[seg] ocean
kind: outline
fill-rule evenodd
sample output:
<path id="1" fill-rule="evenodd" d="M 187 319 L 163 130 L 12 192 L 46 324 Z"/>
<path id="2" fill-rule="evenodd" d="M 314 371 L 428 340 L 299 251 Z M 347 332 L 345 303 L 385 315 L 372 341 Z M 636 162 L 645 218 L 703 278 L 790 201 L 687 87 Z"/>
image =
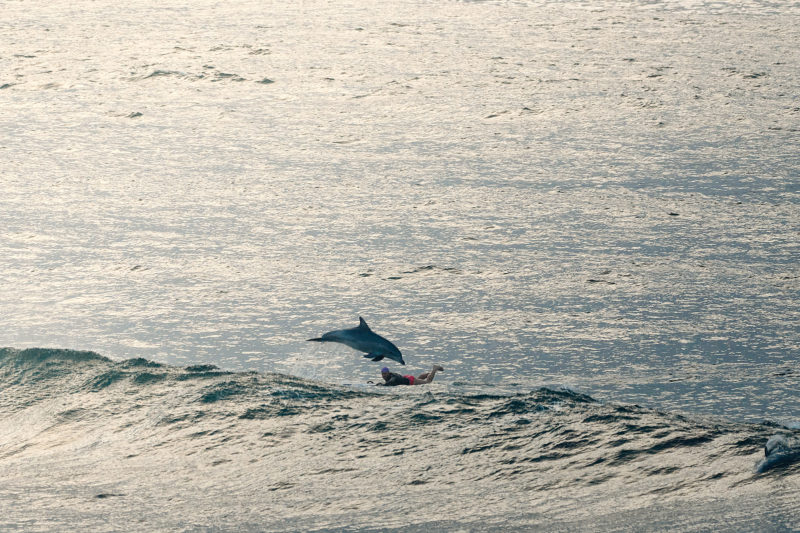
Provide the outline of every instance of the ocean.
<path id="1" fill-rule="evenodd" d="M 800 71 L 800 3 L 788 1 L 347 1 L 283 3 L 264 1 L 75 2 L 0 1 L 0 347 L 0 531 L 797 531 L 800 523 Z M 393 371 L 418 375 L 438 363 L 445 368 L 429 386 L 375 388 L 381 365 L 342 345 L 305 342 L 330 330 L 354 327 L 360 318 L 399 347 L 407 364 L 388 363 Z"/>

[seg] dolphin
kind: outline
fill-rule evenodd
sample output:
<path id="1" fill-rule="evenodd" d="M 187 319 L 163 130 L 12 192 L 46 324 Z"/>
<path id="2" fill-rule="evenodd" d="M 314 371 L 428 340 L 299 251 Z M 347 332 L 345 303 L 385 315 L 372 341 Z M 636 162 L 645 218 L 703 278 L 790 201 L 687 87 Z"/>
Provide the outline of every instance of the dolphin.
<path id="1" fill-rule="evenodd" d="M 383 337 L 373 332 L 362 317 L 359 317 L 360 322 L 359 326 L 350 329 L 336 330 L 328 332 L 317 338 L 308 339 L 308 341 L 325 342 L 337 342 L 348 346 L 360 352 L 365 352 L 364 357 L 369 358 L 373 361 L 381 361 L 384 357 L 398 362 L 402 365 L 405 365 L 401 352 L 394 344 Z"/>

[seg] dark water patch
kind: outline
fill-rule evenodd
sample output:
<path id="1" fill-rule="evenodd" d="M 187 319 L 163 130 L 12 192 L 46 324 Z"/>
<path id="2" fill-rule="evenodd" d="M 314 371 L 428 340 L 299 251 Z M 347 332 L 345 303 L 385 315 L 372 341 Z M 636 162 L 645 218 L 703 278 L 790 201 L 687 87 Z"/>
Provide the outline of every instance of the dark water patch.
<path id="1" fill-rule="evenodd" d="M 144 80 L 165 77 L 175 77 L 184 78 L 199 79 L 199 77 L 195 75 L 191 75 L 184 72 L 171 70 L 163 70 L 157 69 L 146 75 L 137 79 Z"/>
<path id="2" fill-rule="evenodd" d="M 659 476 L 671 474 L 680 470 L 677 466 L 666 466 L 664 467 L 658 467 L 644 470 L 647 475 Z"/>
<path id="3" fill-rule="evenodd" d="M 617 422 L 621 420 L 631 420 L 636 419 L 636 417 L 630 416 L 623 416 L 616 413 L 602 413 L 600 414 L 593 414 L 585 418 L 582 422 L 590 424 L 594 423 L 609 424 Z"/>
<path id="4" fill-rule="evenodd" d="M 328 385 L 320 385 L 310 382 L 296 380 L 295 378 L 281 379 L 276 377 L 270 395 L 274 397 L 289 401 L 301 401 L 310 403 L 334 400 L 344 400 L 356 398 L 371 397 L 375 397 L 374 393 L 361 392 L 345 388 Z"/>
<path id="5" fill-rule="evenodd" d="M 190 412 L 172 415 L 167 415 L 163 416 L 158 420 L 157 425 L 161 426 L 177 424 L 185 422 L 195 422 L 205 417 L 207 413 L 200 411 Z"/>
<path id="6" fill-rule="evenodd" d="M 385 431 L 389 429 L 389 423 L 382 421 L 378 421 L 367 425 L 367 431 L 374 432 L 381 432 Z"/>
<path id="7" fill-rule="evenodd" d="M 234 73 L 229 73 L 217 71 L 215 67 L 210 65 L 204 65 L 204 71 L 197 73 L 185 72 L 173 70 L 164 70 L 158 69 L 142 76 L 130 78 L 132 82 L 160 78 L 177 78 L 191 81 L 193 82 L 203 80 L 214 82 L 225 81 L 235 81 L 237 82 L 246 81 L 246 78 Z"/>
<path id="8" fill-rule="evenodd" d="M 705 434 L 707 435 L 689 436 L 680 436 L 664 441 L 658 443 L 652 446 L 648 451 L 650 453 L 655 453 L 673 448 L 682 447 L 694 447 L 713 441 L 715 437 L 712 435 Z"/>
<path id="9" fill-rule="evenodd" d="M 472 406 L 478 406 L 484 403 L 499 400 L 504 400 L 510 397 L 506 395 L 490 394 L 473 394 L 469 395 L 466 395 L 449 398 L 446 403 L 451 404 L 462 404 Z"/>
<path id="10" fill-rule="evenodd" d="M 513 399 L 498 407 L 488 414 L 488 418 L 501 417 L 511 414 L 527 414 L 533 411 L 542 411 L 547 410 L 547 406 L 536 403 L 531 404 L 523 399 Z"/>
<path id="11" fill-rule="evenodd" d="M 167 376 L 164 374 L 156 374 L 146 372 L 135 375 L 133 382 L 138 385 L 144 385 L 156 383 L 161 382 L 165 380 Z"/>
<path id="12" fill-rule="evenodd" d="M 526 458 L 521 461 L 531 463 L 536 463 L 550 461 L 554 461 L 573 456 L 571 454 L 551 453 L 546 453 L 540 455 Z"/>
<path id="13" fill-rule="evenodd" d="M 96 499 L 104 499 L 116 497 L 123 497 L 126 495 L 122 493 L 100 493 L 96 495 L 95 496 Z"/>
<path id="14" fill-rule="evenodd" d="M 508 444 L 500 448 L 504 451 L 514 451 L 525 448 L 527 446 L 524 444 Z M 514 460 L 509 461 L 512 462 L 516 462 L 515 458 Z"/>
<path id="15" fill-rule="evenodd" d="M 524 432 L 527 436 L 529 428 L 525 427 L 531 423 L 526 419 L 514 420 L 516 421 L 511 422 L 511 425 L 504 427 L 502 431 L 502 435 L 507 436 L 512 439 L 517 438 L 511 435 L 517 432 Z"/>
<path id="16" fill-rule="evenodd" d="M 441 413 L 445 415 L 450 415 L 454 416 L 463 415 L 473 414 L 477 412 L 477 410 L 473 408 L 455 408 L 457 409 L 442 410 Z"/>
<path id="17" fill-rule="evenodd" d="M 598 441 L 582 440 L 570 440 L 557 443 L 550 448 L 555 449 L 572 449 L 579 448 L 591 445 Z"/>
<path id="18" fill-rule="evenodd" d="M 461 454 L 464 455 L 475 453 L 478 453 L 493 449 L 495 448 L 495 444 L 487 444 L 478 446 L 471 447 L 467 447 L 462 449 Z"/>
<path id="19" fill-rule="evenodd" d="M 436 415 L 429 413 L 422 412 L 411 415 L 410 419 L 412 423 L 419 425 L 423 425 L 430 422 L 440 421 L 444 417 Z"/>
<path id="20" fill-rule="evenodd" d="M 278 417 L 294 416 L 302 413 L 304 411 L 303 406 L 286 404 L 261 404 L 260 406 L 248 408 L 239 418 L 245 420 L 266 420 Z"/>
<path id="21" fill-rule="evenodd" d="M 605 475 L 598 476 L 590 479 L 586 481 L 586 484 L 590 486 L 593 485 L 597 485 L 605 483 L 615 478 L 614 474 L 603 474 Z"/>
<path id="22" fill-rule="evenodd" d="M 82 419 L 88 411 L 82 408 L 75 408 L 73 409 L 69 409 L 59 413 L 59 418 L 63 421 L 76 421 Z"/>
<path id="23" fill-rule="evenodd" d="M 214 79 L 210 80 L 213 82 L 225 80 L 236 81 L 246 81 L 246 79 L 236 74 L 230 73 L 219 72 L 215 72 Z"/>
<path id="24" fill-rule="evenodd" d="M 284 481 L 285 482 L 280 482 L 276 484 L 269 487 L 268 488 L 269 491 L 274 491 L 287 490 L 291 489 L 295 487 L 295 483 Z"/>
<path id="25" fill-rule="evenodd" d="M 530 394 L 540 401 L 561 401 L 578 404 L 597 403 L 597 400 L 588 395 L 565 389 L 556 390 L 547 388 L 541 388 Z"/>
<path id="26" fill-rule="evenodd" d="M 166 366 L 162 364 L 142 358 L 131 358 L 123 361 L 119 363 L 120 367 L 125 368 L 162 368 Z"/>
<path id="27" fill-rule="evenodd" d="M 672 493 L 680 490 L 685 488 L 689 483 L 682 481 L 659 487 L 646 492 L 646 494 L 653 495 L 663 495 Z"/>
<path id="28" fill-rule="evenodd" d="M 617 416 L 623 416 L 618 413 L 637 415 L 641 415 L 651 412 L 649 410 L 638 405 L 618 405 L 615 409 Z M 686 420 L 679 415 L 675 417 L 682 420 Z"/>
<path id="29" fill-rule="evenodd" d="M 212 403 L 232 398 L 238 396 L 246 395 L 252 391 L 252 389 L 236 381 L 223 382 L 206 388 L 199 400 L 202 403 Z"/>
<path id="30" fill-rule="evenodd" d="M 433 404 L 439 403 L 439 399 L 435 397 L 432 393 L 428 392 L 416 403 L 416 408 L 421 408 Z"/>
<path id="31" fill-rule="evenodd" d="M 59 349 L 33 348 L 22 350 L 18 350 L 11 348 L 2 348 L 0 351 L 0 361 L 3 365 L 10 364 L 21 366 L 29 366 L 49 362 L 77 363 L 94 362 L 101 362 L 110 363 L 111 360 L 94 352 Z"/>
<path id="32" fill-rule="evenodd" d="M 609 465 L 618 466 L 623 465 L 637 458 L 641 455 L 642 451 L 638 449 L 624 449 L 617 452 L 609 463 Z"/>
<path id="33" fill-rule="evenodd" d="M 764 438 L 760 435 L 751 435 L 740 439 L 732 443 L 732 453 L 739 455 L 750 455 L 755 451 L 762 448 L 764 445 Z"/>
<path id="34" fill-rule="evenodd" d="M 502 404 L 493 408 L 487 415 L 489 418 L 500 417 L 508 415 L 518 415 L 546 411 L 550 410 L 553 406 L 563 403 L 572 404 L 591 403 L 596 401 L 591 397 L 566 391 L 556 391 L 548 389 L 541 389 L 527 395 L 520 395 L 509 398 L 505 397 L 499 398 L 504 400 Z"/>
<path id="35" fill-rule="evenodd" d="M 647 455 L 652 455 L 675 449 L 697 447 L 711 442 L 715 439 L 715 435 L 711 434 L 703 434 L 699 435 L 682 435 L 673 437 L 663 441 L 658 442 L 647 447 L 635 448 L 627 448 L 617 452 L 610 464 L 615 465 L 621 465 Z M 625 442 L 631 444 L 635 443 L 635 439 L 630 439 Z"/>
<path id="36" fill-rule="evenodd" d="M 438 271 L 446 273 L 456 274 L 460 274 L 463 272 L 457 268 L 453 267 L 442 267 L 435 265 L 426 265 L 417 267 L 409 271 L 403 271 L 404 274 L 431 273 Z"/>
<path id="37" fill-rule="evenodd" d="M 651 437 L 655 439 L 660 439 L 668 437 L 672 432 L 672 429 L 664 429 L 666 430 L 662 431 L 652 434 Z"/>
<path id="38" fill-rule="evenodd" d="M 309 473 L 309 475 L 317 475 L 336 474 L 350 472 L 354 472 L 358 469 L 349 467 L 343 468 L 328 468 L 318 471 Z"/>
<path id="39" fill-rule="evenodd" d="M 179 374 L 175 376 L 175 381 L 187 381 L 192 380 L 211 379 L 221 377 L 230 376 L 234 374 L 233 372 L 223 371 L 207 371 L 205 372 L 202 371 L 198 372 L 192 372 L 184 374 Z"/>
<path id="40" fill-rule="evenodd" d="M 184 368 L 185 372 L 198 373 L 205 373 L 213 371 L 217 371 L 220 369 L 216 365 L 210 364 L 200 364 L 198 365 L 191 365 Z"/>
<path id="41" fill-rule="evenodd" d="M 641 426 L 633 424 L 625 424 L 625 430 L 632 433 L 643 434 L 649 434 L 655 431 L 660 430 L 664 430 L 668 428 L 668 426 L 664 424 L 654 425 L 645 425 Z"/>
<path id="42" fill-rule="evenodd" d="M 127 378 L 131 374 L 116 370 L 110 370 L 90 379 L 86 385 L 91 392 L 98 392 L 106 388 Z"/>

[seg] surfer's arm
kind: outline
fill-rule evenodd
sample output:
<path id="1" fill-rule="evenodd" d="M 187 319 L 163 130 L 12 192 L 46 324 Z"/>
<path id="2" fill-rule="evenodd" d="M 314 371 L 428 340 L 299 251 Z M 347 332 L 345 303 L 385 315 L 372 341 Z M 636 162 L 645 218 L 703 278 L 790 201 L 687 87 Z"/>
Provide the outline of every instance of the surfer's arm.
<path id="1" fill-rule="evenodd" d="M 395 386 L 405 384 L 403 381 L 405 378 L 397 374 L 391 374 L 391 377 L 383 382 L 378 384 L 384 386 Z"/>

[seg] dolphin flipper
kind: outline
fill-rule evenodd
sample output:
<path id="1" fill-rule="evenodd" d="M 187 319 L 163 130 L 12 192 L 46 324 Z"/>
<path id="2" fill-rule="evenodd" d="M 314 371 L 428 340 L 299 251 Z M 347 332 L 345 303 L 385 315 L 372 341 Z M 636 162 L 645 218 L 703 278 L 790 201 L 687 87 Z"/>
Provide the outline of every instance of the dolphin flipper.
<path id="1" fill-rule="evenodd" d="M 371 361 L 379 361 L 383 359 L 384 359 L 384 355 L 378 355 L 371 353 L 363 355 L 366 358 L 371 358 Z"/>

